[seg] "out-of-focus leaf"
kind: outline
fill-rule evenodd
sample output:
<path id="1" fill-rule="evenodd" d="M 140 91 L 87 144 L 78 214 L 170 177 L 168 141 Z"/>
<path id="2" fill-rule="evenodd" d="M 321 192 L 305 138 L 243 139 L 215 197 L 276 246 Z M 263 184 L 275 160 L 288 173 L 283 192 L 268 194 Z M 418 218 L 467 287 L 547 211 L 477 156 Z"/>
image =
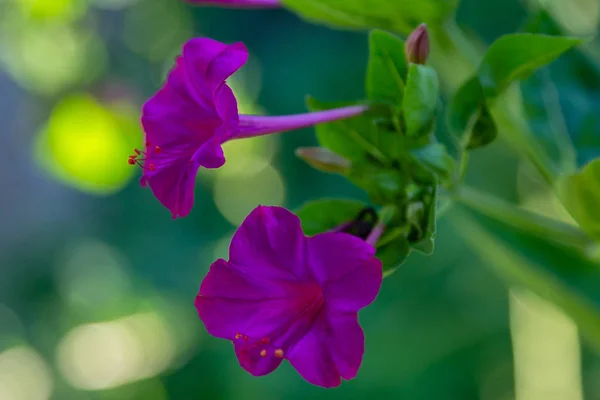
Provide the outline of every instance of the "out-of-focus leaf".
<path id="1" fill-rule="evenodd" d="M 422 0 L 418 1 L 410 0 L 283 0 L 283 5 L 296 12 L 302 17 L 312 22 L 353 29 L 377 28 L 396 31 L 406 34 L 410 33 L 416 26 L 422 22 L 433 25 L 441 25 L 445 20 L 456 8 L 459 0 Z"/>
<path id="2" fill-rule="evenodd" d="M 497 220 L 482 219 L 482 223 L 466 213 L 455 210 L 450 217 L 457 231 L 472 248 L 473 252 L 479 255 L 482 265 L 491 268 L 512 285 L 521 286 L 554 303 L 561 308 L 576 322 L 584 335 L 594 346 L 600 352 L 600 265 L 591 261 L 575 250 L 548 241 L 543 237 L 524 232 Z"/>
<path id="3" fill-rule="evenodd" d="M 576 169 L 576 151 L 567 130 L 557 89 L 552 81 L 548 70 L 544 69 L 535 73 L 529 78 L 520 83 L 524 106 L 524 111 L 527 118 L 527 122 L 534 136 L 542 145 L 549 156 L 558 166 L 561 171 L 569 173 Z"/>
<path id="4" fill-rule="evenodd" d="M 600 139 L 597 133 L 600 129 L 600 120 L 597 116 L 597 110 L 600 106 L 600 67 L 590 56 L 579 49 L 574 49 L 563 56 L 547 68 L 551 81 L 550 85 L 542 89 L 551 100 L 551 104 L 557 103 L 557 107 L 552 106 L 555 111 L 550 113 L 553 126 L 560 126 L 564 130 L 561 135 L 554 129 L 541 131 L 542 126 L 535 126 L 530 123 L 531 129 L 542 141 L 547 148 L 551 156 L 562 163 L 562 171 L 568 173 L 573 171 L 573 164 L 581 166 L 600 156 Z M 563 30 L 548 11 L 541 9 L 526 22 L 524 30 L 528 32 L 552 35 L 563 35 Z M 564 137 L 568 133 L 568 138 L 557 137 L 558 141 L 553 142 L 554 133 Z M 530 95 L 537 95 L 535 86 Z M 575 155 L 570 153 L 573 146 L 576 150 Z M 528 95 L 522 88 L 524 97 Z M 572 156 L 575 160 L 571 161 Z"/>
<path id="5" fill-rule="evenodd" d="M 407 66 L 404 57 L 404 42 L 395 36 L 387 32 L 379 30 L 373 30 L 370 35 L 369 42 L 369 58 L 367 70 L 366 85 L 366 91 L 369 99 L 383 101 L 388 101 L 396 105 L 400 105 L 403 97 L 405 84 L 404 83 L 407 73 Z"/>
<path id="6" fill-rule="evenodd" d="M 479 67 L 477 76 L 470 79 L 463 84 L 452 99 L 448 112 L 447 122 L 449 130 L 461 148 L 474 148 L 481 147 L 490 143 L 497 137 L 497 128 L 486 103 L 502 93 L 512 82 L 528 78 L 534 71 L 548 64 L 573 47 L 582 42 L 579 38 L 550 36 L 539 34 L 523 33 L 518 34 L 505 35 L 494 42 L 487 51 Z"/>
<path id="7" fill-rule="evenodd" d="M 410 64 L 408 68 L 408 72 L 403 105 L 404 116 L 406 127 L 406 135 L 416 137 L 426 135 L 432 130 L 435 121 L 437 105 L 439 94 L 439 86 L 437 74 L 434 69 L 423 65 L 415 64 Z"/>
<path id="8" fill-rule="evenodd" d="M 600 238 L 600 159 L 596 159 L 588 164 L 578 172 L 559 178 L 556 186 L 560 200 L 571 215 L 587 233 L 599 240 Z"/>
<path id="9" fill-rule="evenodd" d="M 478 76 L 486 98 L 492 98 L 498 96 L 513 82 L 527 78 L 536 70 L 552 62 L 562 54 L 582 42 L 582 39 L 571 37 L 561 37 L 527 33 L 503 35 L 489 47 L 479 67 Z"/>

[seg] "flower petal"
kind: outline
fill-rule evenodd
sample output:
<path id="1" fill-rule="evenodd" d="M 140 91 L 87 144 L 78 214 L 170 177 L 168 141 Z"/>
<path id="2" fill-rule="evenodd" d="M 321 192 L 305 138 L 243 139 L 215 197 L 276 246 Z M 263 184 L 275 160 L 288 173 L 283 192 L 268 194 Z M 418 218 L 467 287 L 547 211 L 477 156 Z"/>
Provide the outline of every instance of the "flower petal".
<path id="1" fill-rule="evenodd" d="M 186 64 L 186 68 L 191 71 L 196 71 L 206 77 L 206 73 L 211 62 L 222 52 L 228 47 L 228 45 L 209 38 L 194 38 L 189 40 L 184 44 L 182 53 Z"/>
<path id="2" fill-rule="evenodd" d="M 144 104 L 142 115 L 142 122 L 146 131 L 146 122 L 159 122 L 167 120 L 172 124 L 192 128 L 184 131 L 191 135 L 195 133 L 195 128 L 206 126 L 208 132 L 221 124 L 219 116 L 210 100 L 205 100 L 201 104 L 190 90 L 185 76 L 186 72 L 184 68 L 182 57 L 178 57 L 175 65 L 169 74 L 165 83 L 161 89 Z M 153 138 L 147 138 L 153 142 L 169 138 L 170 134 L 165 137 Z"/>
<path id="3" fill-rule="evenodd" d="M 289 350 L 286 356 L 291 364 L 299 373 L 302 377 L 312 384 L 324 387 L 335 387 L 341 384 L 340 374 L 329 348 L 329 332 L 330 330 L 329 323 L 322 312 L 309 331 L 294 345 Z"/>
<path id="4" fill-rule="evenodd" d="M 304 282 L 312 280 L 306 266 L 306 239 L 302 231 L 299 218 L 289 211 L 282 207 L 258 206 L 246 218 L 233 236 L 229 250 L 230 260 L 238 269 L 246 271 L 264 279 L 287 280 L 299 282 Z"/>
<path id="5" fill-rule="evenodd" d="M 269 374 L 279 366 L 283 360 L 283 358 L 275 356 L 272 347 L 267 350 L 261 347 L 249 348 L 243 340 L 235 340 L 234 345 L 236 355 L 241 367 L 254 376 L 261 376 Z M 266 353 L 261 354 L 262 349 Z"/>
<path id="6" fill-rule="evenodd" d="M 220 143 L 217 138 L 212 138 L 201 146 L 194 154 L 192 159 L 199 165 L 208 168 L 213 169 L 221 167 L 225 163 L 225 159 L 223 151 Z"/>
<path id="7" fill-rule="evenodd" d="M 245 46 L 242 42 L 237 42 L 229 45 L 215 57 L 213 58 L 208 66 L 206 77 L 211 82 L 219 84 L 223 82 L 232 75 L 248 61 L 248 52 Z"/>
<path id="8" fill-rule="evenodd" d="M 145 173 L 142 177 L 142 184 L 148 184 L 156 198 L 167 208 L 171 211 L 173 218 L 184 217 L 189 214 L 194 202 L 194 191 L 197 172 L 199 166 L 194 163 L 190 163 L 186 160 L 178 160 L 165 167 L 157 167 L 156 171 Z"/>
<path id="9" fill-rule="evenodd" d="M 273 281 L 254 274 L 241 272 L 239 268 L 224 260 L 220 259 L 212 264 L 209 272 L 203 281 L 195 303 L 200 318 L 204 323 L 208 332 L 213 336 L 233 340 L 237 333 L 242 333 L 251 337 L 259 339 L 279 330 L 281 326 L 288 324 L 290 318 L 294 316 L 300 305 L 298 299 L 303 299 L 302 293 L 304 288 L 285 281 Z"/>
<path id="10" fill-rule="evenodd" d="M 373 256 L 370 260 L 364 261 L 351 271 L 347 273 L 338 280 L 330 281 L 324 284 L 323 291 L 328 307 L 337 311 L 344 312 L 355 312 L 365 307 L 374 301 L 381 287 L 383 278 L 382 269 L 382 262 Z"/>
<path id="11" fill-rule="evenodd" d="M 360 267 L 367 261 L 373 258 L 375 253 L 375 248 L 360 238 L 345 233 L 331 232 L 327 232 L 308 238 L 309 266 L 314 277 L 319 284 L 323 285 L 328 282 L 336 281 L 342 278 L 349 273 Z"/>
<path id="12" fill-rule="evenodd" d="M 212 97 L 215 91 L 223 84 L 226 79 L 234 73 L 247 62 L 248 57 L 248 53 L 244 44 L 240 42 L 229 45 L 207 38 L 196 38 L 188 41 L 183 48 L 183 55 L 188 84 L 194 88 L 195 95 L 201 98 Z"/>
<path id="13" fill-rule="evenodd" d="M 328 316 L 329 327 L 327 341 L 328 346 L 338 371 L 342 378 L 348 380 L 352 379 L 356 376 L 361 365 L 365 346 L 365 341 L 364 334 L 359 324 L 356 313 L 348 314 L 339 314 L 330 312 Z"/>
<path id="14" fill-rule="evenodd" d="M 238 124 L 239 118 L 237 103 L 237 101 L 230 87 L 224 84 L 217 91 L 214 98 L 216 109 L 223 122 L 223 130 L 229 130 Z M 223 143 L 229 137 L 221 137 L 221 143 Z"/>

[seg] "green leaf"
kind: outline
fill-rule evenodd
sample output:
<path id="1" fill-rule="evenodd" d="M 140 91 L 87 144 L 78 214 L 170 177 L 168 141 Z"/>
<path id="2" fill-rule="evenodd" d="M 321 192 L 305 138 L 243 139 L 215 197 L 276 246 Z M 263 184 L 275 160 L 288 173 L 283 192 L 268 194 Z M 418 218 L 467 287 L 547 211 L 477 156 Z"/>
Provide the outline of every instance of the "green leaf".
<path id="1" fill-rule="evenodd" d="M 367 70 L 366 85 L 366 91 L 368 98 L 373 100 L 388 101 L 396 105 L 401 105 L 404 92 L 404 83 L 407 73 L 407 67 L 404 55 L 404 42 L 395 36 L 387 32 L 379 30 L 373 30 L 370 35 L 369 40 L 369 58 Z"/>
<path id="2" fill-rule="evenodd" d="M 449 217 L 456 228 L 456 233 L 462 236 L 481 260 L 482 264 L 490 268 L 512 285 L 517 285 L 530 290 L 539 296 L 557 305 L 575 321 L 585 337 L 600 351 L 600 265 L 584 257 L 582 253 L 546 240 L 545 237 L 524 232 L 500 221 L 492 221 L 486 218 L 481 218 L 481 222 L 466 213 L 456 210 Z"/>
<path id="3" fill-rule="evenodd" d="M 596 239 L 600 239 L 600 159 L 596 159 L 589 163 L 579 171 L 573 174 L 561 177 L 557 182 L 556 186 L 559 198 L 567 210 L 578 223 L 584 231 Z"/>
<path id="4" fill-rule="evenodd" d="M 448 108 L 446 121 L 448 129 L 459 150 L 467 148 L 476 148 L 488 144 L 497 137 L 497 129 L 492 119 L 488 109 L 481 85 L 477 77 L 473 77 L 467 81 L 461 86 L 452 99 Z"/>
<path id="5" fill-rule="evenodd" d="M 383 265 L 384 277 L 391 275 L 394 272 L 403 264 L 410 254 L 411 250 L 410 246 L 402 229 L 390 232 L 387 237 L 385 235 L 381 238 L 386 240 L 385 244 L 377 247 L 376 256 L 381 260 Z"/>
<path id="6" fill-rule="evenodd" d="M 365 160 L 369 155 L 377 159 L 385 160 L 385 155 L 378 149 L 377 142 L 377 128 L 373 122 L 371 114 L 367 113 L 363 115 L 356 117 L 318 125 L 315 128 L 318 141 L 320 145 L 351 161 L 360 160 Z M 355 104 L 347 102 L 333 102 L 329 103 L 321 102 L 315 98 L 309 97 L 307 101 L 308 108 L 312 111 L 318 111 Z"/>
<path id="7" fill-rule="evenodd" d="M 416 161 L 420 163 L 429 169 L 437 175 L 441 181 L 450 181 L 454 172 L 456 165 L 454 160 L 448 153 L 445 146 L 442 144 L 437 143 L 409 151 Z"/>
<path id="8" fill-rule="evenodd" d="M 371 201 L 376 204 L 383 205 L 394 202 L 401 194 L 406 184 L 406 181 L 397 169 L 386 167 L 370 161 L 353 163 L 350 173 L 347 176 L 350 181 L 367 192 Z"/>
<path id="9" fill-rule="evenodd" d="M 489 47 L 479 67 L 478 76 L 486 97 L 491 98 L 498 96 L 514 81 L 527 78 L 536 70 L 552 62 L 562 54 L 582 42 L 580 38 L 549 36 L 540 34 L 521 33 L 502 36 Z"/>
<path id="10" fill-rule="evenodd" d="M 408 34 L 420 23 L 424 22 L 433 26 L 442 24 L 446 19 L 457 7 L 458 0 L 422 0 L 418 1 L 410 0 L 282 0 L 283 5 L 311 22 L 325 24 L 343 28 L 358 29 L 378 28 Z"/>
<path id="11" fill-rule="evenodd" d="M 404 116 L 407 136 L 417 137 L 427 135 L 432 130 L 435 121 L 437 105 L 439 94 L 439 86 L 437 74 L 434 69 L 426 66 L 411 63 L 408 68 L 407 82 L 404 95 L 403 106 Z"/>
<path id="12" fill-rule="evenodd" d="M 467 149 L 472 149 L 485 146 L 489 144 L 495 140 L 498 134 L 497 128 L 487 105 L 482 105 L 478 116 L 473 127 L 469 141 L 467 145 Z"/>
<path id="13" fill-rule="evenodd" d="M 344 199 L 322 199 L 305 203 L 301 208 L 296 211 L 297 216 L 300 218 L 303 230 L 306 235 L 310 236 L 332 230 L 354 219 L 368 205 L 360 201 Z"/>
<path id="14" fill-rule="evenodd" d="M 421 201 L 410 204 L 407 210 L 407 218 L 412 227 L 411 232 L 408 237 L 411 248 L 421 252 L 426 255 L 431 255 L 434 251 L 434 242 L 436 231 L 436 217 L 437 195 L 437 185 L 426 188 L 429 193 L 422 196 Z"/>

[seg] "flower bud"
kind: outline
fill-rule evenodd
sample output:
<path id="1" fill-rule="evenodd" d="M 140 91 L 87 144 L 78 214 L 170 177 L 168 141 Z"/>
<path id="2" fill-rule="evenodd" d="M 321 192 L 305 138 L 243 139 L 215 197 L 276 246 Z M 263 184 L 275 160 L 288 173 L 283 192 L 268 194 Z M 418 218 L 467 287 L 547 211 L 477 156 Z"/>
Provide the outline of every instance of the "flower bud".
<path id="1" fill-rule="evenodd" d="M 347 173 L 351 165 L 349 161 L 342 157 L 324 148 L 318 147 L 305 147 L 303 148 L 298 148 L 295 153 L 298 157 L 304 160 L 308 164 L 314 168 L 326 172 L 343 174 Z"/>
<path id="2" fill-rule="evenodd" d="M 409 36 L 405 45 L 405 56 L 407 61 L 416 64 L 426 64 L 430 49 L 429 36 L 427 29 L 426 24 L 420 24 Z"/>

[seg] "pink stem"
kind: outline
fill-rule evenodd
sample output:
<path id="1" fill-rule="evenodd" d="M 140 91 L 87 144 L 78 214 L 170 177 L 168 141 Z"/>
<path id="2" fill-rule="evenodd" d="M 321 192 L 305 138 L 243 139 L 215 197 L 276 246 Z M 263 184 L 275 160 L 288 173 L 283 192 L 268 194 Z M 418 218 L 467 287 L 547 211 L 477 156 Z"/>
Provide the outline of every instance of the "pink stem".
<path id="1" fill-rule="evenodd" d="M 361 114 L 366 111 L 368 107 L 364 106 L 349 106 L 329 110 L 300 114 L 284 116 L 265 116 L 239 115 L 239 126 L 230 139 L 238 139 L 264 135 L 299 129 L 309 127 L 315 125 L 353 117 Z"/>
<path id="2" fill-rule="evenodd" d="M 370 244 L 374 247 L 380 238 L 384 231 L 385 227 L 385 225 L 380 223 L 375 226 L 370 233 L 366 240 L 366 242 Z"/>
<path id="3" fill-rule="evenodd" d="M 188 0 L 188 2 L 198 4 L 214 5 L 216 6 L 238 8 L 277 8 L 281 7 L 281 0 Z"/>

